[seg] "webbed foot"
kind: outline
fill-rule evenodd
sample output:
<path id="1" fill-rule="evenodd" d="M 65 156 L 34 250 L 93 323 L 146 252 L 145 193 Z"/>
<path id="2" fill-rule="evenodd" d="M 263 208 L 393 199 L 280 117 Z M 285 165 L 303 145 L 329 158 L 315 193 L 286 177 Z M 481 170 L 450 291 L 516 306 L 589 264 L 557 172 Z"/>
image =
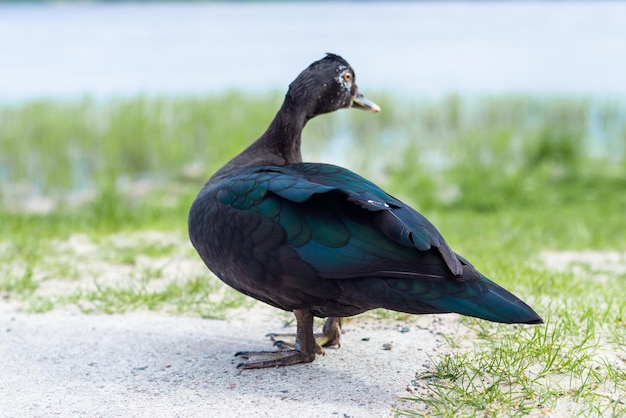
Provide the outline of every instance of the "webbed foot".
<path id="1" fill-rule="evenodd" d="M 313 316 L 310 311 L 297 309 L 293 311 L 296 318 L 297 324 L 296 341 L 292 348 L 275 351 L 245 351 L 236 353 L 235 356 L 242 358 L 244 361 L 236 366 L 240 369 L 249 369 L 287 366 L 302 363 L 308 363 L 313 361 L 317 354 L 324 354 L 323 350 L 317 343 L 313 334 Z M 281 347 L 280 343 L 276 342 L 275 345 Z"/>
<path id="2" fill-rule="evenodd" d="M 269 351 L 256 351 L 239 352 L 235 354 L 235 356 L 245 360 L 237 365 L 237 369 L 249 369 L 287 366 L 302 363 L 307 363 L 311 362 L 315 359 L 316 353 L 304 353 L 296 349 L 287 349 L 289 350 Z"/>

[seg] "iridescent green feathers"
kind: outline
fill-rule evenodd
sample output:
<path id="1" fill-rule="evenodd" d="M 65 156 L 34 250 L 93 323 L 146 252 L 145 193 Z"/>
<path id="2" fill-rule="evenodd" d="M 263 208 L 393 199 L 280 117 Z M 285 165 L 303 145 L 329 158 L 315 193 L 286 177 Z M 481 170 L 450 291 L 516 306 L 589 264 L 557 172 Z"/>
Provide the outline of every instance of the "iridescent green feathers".
<path id="1" fill-rule="evenodd" d="M 530 308 L 507 291 L 485 278 L 463 259 L 452 252 L 439 233 L 429 221 L 420 214 L 367 180 L 348 170 L 336 166 L 324 164 L 297 163 L 284 167 L 259 167 L 241 171 L 221 183 L 216 195 L 219 202 L 242 216 L 260 216 L 271 221 L 284 230 L 284 245 L 293 249 L 301 261 L 312 267 L 317 274 L 317 280 L 336 280 L 344 298 L 362 300 L 366 308 L 379 307 L 412 313 L 456 312 L 499 322 L 535 322 L 539 319 Z"/>

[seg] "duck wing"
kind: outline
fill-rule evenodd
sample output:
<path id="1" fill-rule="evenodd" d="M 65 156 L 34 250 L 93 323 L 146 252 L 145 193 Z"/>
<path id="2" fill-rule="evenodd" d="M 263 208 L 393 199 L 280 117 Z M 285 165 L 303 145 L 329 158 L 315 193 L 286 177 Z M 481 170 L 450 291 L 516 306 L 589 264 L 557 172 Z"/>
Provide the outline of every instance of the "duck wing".
<path id="1" fill-rule="evenodd" d="M 379 252 L 382 259 L 386 254 L 393 260 L 402 260 L 394 254 L 400 247 L 410 250 L 426 251 L 435 249 L 443 260 L 451 275 L 461 275 L 463 271 L 461 259 L 452 251 L 434 225 L 422 215 L 407 205 L 385 192 L 375 184 L 351 171 L 335 165 L 310 163 L 300 163 L 282 167 L 261 167 L 240 174 L 229 179 L 230 186 L 221 188 L 217 198 L 223 203 L 241 209 L 257 211 L 276 220 L 285 228 L 290 243 L 297 248 L 307 245 L 321 244 L 340 255 L 340 250 L 354 235 L 355 229 L 362 234 L 369 233 L 377 238 L 367 240 L 372 247 L 369 252 Z M 365 273 L 362 266 L 349 264 L 350 271 Z M 354 254 L 367 261 L 365 254 Z"/>

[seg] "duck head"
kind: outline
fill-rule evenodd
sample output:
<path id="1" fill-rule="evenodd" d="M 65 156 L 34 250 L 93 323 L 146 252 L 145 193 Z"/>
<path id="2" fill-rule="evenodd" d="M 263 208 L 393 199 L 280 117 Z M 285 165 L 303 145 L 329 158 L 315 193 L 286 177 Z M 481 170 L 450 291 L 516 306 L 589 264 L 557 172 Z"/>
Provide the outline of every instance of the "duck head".
<path id="1" fill-rule="evenodd" d="M 323 58 L 314 62 L 308 67 L 290 84 L 287 97 L 301 109 L 305 108 L 308 120 L 317 115 L 331 112 L 339 109 L 352 107 L 374 112 L 380 112 L 380 107 L 365 97 L 359 92 L 354 71 L 348 62 L 336 54 L 329 53 Z"/>

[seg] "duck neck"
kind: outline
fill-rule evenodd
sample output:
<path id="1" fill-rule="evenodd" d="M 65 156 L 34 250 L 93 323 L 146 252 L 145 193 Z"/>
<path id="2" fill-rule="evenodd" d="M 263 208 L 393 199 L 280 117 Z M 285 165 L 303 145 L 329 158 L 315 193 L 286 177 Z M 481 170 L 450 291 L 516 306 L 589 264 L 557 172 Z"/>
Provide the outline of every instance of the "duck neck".
<path id="1" fill-rule="evenodd" d="M 310 118 L 305 111 L 300 110 L 294 103 L 291 97 L 287 95 L 286 99 L 265 133 L 256 141 L 213 175 L 214 180 L 226 176 L 233 171 L 246 167 L 271 166 L 282 166 L 302 162 L 301 149 L 301 134 L 305 125 Z"/>
<path id="2" fill-rule="evenodd" d="M 268 152 L 285 161 L 280 165 L 294 164 L 292 163 L 302 162 L 301 149 L 301 134 L 305 125 L 309 119 L 305 113 L 297 109 L 288 96 L 265 133 L 257 141 L 266 153 Z"/>

